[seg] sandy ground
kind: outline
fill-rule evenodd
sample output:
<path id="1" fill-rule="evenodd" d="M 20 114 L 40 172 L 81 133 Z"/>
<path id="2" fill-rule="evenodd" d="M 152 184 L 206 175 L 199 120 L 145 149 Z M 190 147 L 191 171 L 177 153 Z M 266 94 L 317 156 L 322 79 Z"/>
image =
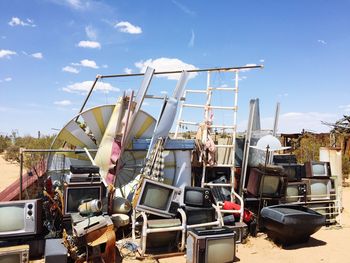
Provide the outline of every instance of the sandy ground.
<path id="1" fill-rule="evenodd" d="M 323 262 L 329 263 L 350 262 L 350 258 L 349 254 L 350 248 L 350 187 L 343 188 L 343 205 L 344 209 L 341 217 L 342 223 L 342 227 L 324 227 L 312 236 L 308 243 L 292 246 L 284 249 L 276 245 L 268 239 L 265 234 L 259 233 L 257 238 L 250 237 L 245 244 L 238 244 L 236 256 L 240 262 L 249 262 L 280 263 L 278 262 L 289 263 L 294 263 L 306 262 L 310 263 Z M 18 165 L 9 163 L 3 160 L 0 154 L 0 191 L 5 188 L 18 178 L 19 169 Z M 144 263 L 157 262 L 182 263 L 186 261 L 184 255 L 175 257 L 156 260 L 150 259 L 143 260 Z M 126 259 L 122 262 L 140 262 L 132 259 Z"/>

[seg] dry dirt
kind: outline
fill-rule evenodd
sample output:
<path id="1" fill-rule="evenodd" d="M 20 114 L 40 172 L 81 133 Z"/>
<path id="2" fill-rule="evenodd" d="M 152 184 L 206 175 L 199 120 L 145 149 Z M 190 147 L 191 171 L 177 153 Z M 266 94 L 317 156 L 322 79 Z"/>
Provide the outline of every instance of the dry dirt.
<path id="1" fill-rule="evenodd" d="M 344 209 L 341 217 L 342 227 L 324 227 L 312 236 L 308 243 L 289 247 L 285 249 L 278 246 L 268 240 L 265 234 L 259 233 L 257 238 L 250 237 L 246 243 L 237 245 L 237 255 L 239 262 L 249 262 L 280 263 L 278 262 L 289 263 L 297 263 L 306 262 L 311 263 L 322 262 L 329 263 L 350 262 L 349 252 L 350 248 L 350 187 L 343 188 L 343 205 Z M 0 154 L 0 191 L 5 188 L 18 178 L 19 170 L 19 165 L 10 163 L 3 160 Z M 175 257 L 156 260 L 150 259 L 143 260 L 144 263 L 157 262 L 182 263 L 186 261 L 184 255 Z M 131 259 L 126 259 L 122 262 L 141 262 Z"/>

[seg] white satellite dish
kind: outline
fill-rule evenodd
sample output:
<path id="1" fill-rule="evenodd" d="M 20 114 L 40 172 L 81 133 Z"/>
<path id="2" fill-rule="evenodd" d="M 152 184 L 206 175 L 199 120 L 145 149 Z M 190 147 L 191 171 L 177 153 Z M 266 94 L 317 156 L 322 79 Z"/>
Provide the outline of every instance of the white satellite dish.
<path id="1" fill-rule="evenodd" d="M 249 147 L 264 151 L 268 151 L 273 152 L 271 151 L 276 151 L 288 149 L 291 147 L 284 147 L 282 146 L 280 141 L 275 137 L 271 135 L 266 135 L 261 138 L 258 141 L 256 146 L 251 146 Z"/>

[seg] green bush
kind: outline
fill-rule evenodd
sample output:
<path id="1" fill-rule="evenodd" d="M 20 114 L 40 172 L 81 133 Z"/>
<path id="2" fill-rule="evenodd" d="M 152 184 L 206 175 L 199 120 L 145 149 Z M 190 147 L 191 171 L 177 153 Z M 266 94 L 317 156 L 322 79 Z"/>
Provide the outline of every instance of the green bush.
<path id="1" fill-rule="evenodd" d="M 11 139 L 9 137 L 5 136 L 0 136 L 0 153 L 3 153 L 11 144 Z"/>
<path id="2" fill-rule="evenodd" d="M 13 161 L 19 162 L 19 147 L 15 145 L 12 145 L 8 147 L 5 152 L 4 158 L 7 162 L 8 161 L 15 162 Z"/>

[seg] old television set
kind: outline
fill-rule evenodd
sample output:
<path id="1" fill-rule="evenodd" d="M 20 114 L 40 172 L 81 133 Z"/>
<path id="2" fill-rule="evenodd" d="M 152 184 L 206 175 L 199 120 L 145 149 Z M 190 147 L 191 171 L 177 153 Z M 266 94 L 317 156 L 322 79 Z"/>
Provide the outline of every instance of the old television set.
<path id="1" fill-rule="evenodd" d="M 306 200 L 307 193 L 308 189 L 308 186 L 306 182 L 288 182 L 285 192 L 285 201 L 286 203 L 301 202 L 305 202 Z"/>
<path id="2" fill-rule="evenodd" d="M 307 197 L 309 201 L 320 200 L 330 200 L 332 187 L 331 179 L 321 178 L 323 179 L 313 178 L 306 178 L 301 180 L 303 181 L 301 182 L 306 182 L 308 186 L 308 188 Z"/>
<path id="3" fill-rule="evenodd" d="M 292 154 L 274 154 L 273 157 L 273 163 L 276 164 L 297 164 L 297 160 L 296 155 Z"/>
<path id="4" fill-rule="evenodd" d="M 181 189 L 176 187 L 159 182 L 149 179 L 143 179 L 141 187 L 136 203 L 136 210 L 142 211 L 153 214 L 165 217 L 170 217 L 175 215 L 179 206 L 179 198 L 181 193 Z"/>
<path id="5" fill-rule="evenodd" d="M 206 223 L 213 222 L 216 220 L 215 215 L 216 211 L 214 207 L 198 207 L 184 206 L 183 208 L 186 214 L 186 224 L 189 225 L 193 225 Z"/>
<path id="6" fill-rule="evenodd" d="M 210 188 L 192 187 L 186 186 L 184 190 L 184 204 L 189 206 L 202 207 L 212 207 L 213 199 L 212 193 Z"/>
<path id="7" fill-rule="evenodd" d="M 0 240 L 5 239 L 16 238 L 20 238 L 24 236 L 29 236 L 41 234 L 43 222 L 42 221 L 42 203 L 40 199 L 33 199 L 31 200 L 9 201 L 4 202 L 0 202 Z"/>
<path id="8" fill-rule="evenodd" d="M 283 167 L 285 175 L 287 176 L 288 181 L 300 181 L 301 179 L 301 178 L 305 177 L 305 170 L 304 165 L 298 164 L 282 164 L 284 165 L 280 165 Z"/>
<path id="9" fill-rule="evenodd" d="M 82 201 L 86 200 L 99 199 L 102 203 L 102 199 L 104 194 L 104 186 L 100 183 L 75 183 L 73 184 L 69 184 L 65 186 L 64 191 L 64 216 L 68 216 L 72 213 L 79 213 L 78 208 Z"/>
<path id="10" fill-rule="evenodd" d="M 331 172 L 330 163 L 328 162 L 310 161 L 305 163 L 306 177 L 329 177 L 331 176 Z"/>
<path id="11" fill-rule="evenodd" d="M 205 263 L 218 263 L 233 262 L 235 258 L 236 244 L 235 239 L 235 235 L 234 231 L 226 227 L 213 227 L 211 228 L 195 228 L 189 231 L 187 236 L 186 245 L 186 263 L 194 263 L 198 262 Z"/>
<path id="12" fill-rule="evenodd" d="M 250 170 L 247 187 L 247 192 L 251 195 L 255 197 L 260 197 L 258 196 L 267 197 L 279 197 L 283 196 L 285 186 L 286 178 L 282 175 L 265 172 L 256 168 Z"/>
<path id="13" fill-rule="evenodd" d="M 3 263 L 28 263 L 29 261 L 29 245 L 16 245 L 18 246 L 2 247 L 0 249 L 0 262 Z"/>

